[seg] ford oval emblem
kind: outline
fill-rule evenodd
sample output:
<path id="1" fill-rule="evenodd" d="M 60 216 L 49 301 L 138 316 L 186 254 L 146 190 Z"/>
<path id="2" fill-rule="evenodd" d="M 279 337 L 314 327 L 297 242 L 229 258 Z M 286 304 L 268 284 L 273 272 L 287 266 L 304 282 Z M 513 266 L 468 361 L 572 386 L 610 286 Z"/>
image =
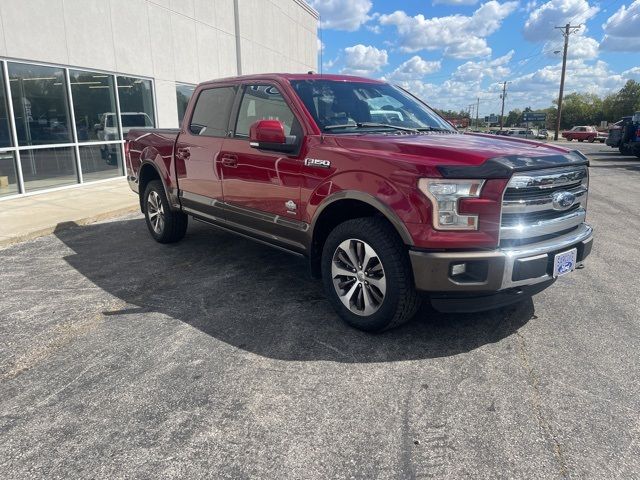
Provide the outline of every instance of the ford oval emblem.
<path id="1" fill-rule="evenodd" d="M 558 191 L 553 194 L 552 197 L 553 206 L 554 210 L 566 210 L 570 208 L 575 202 L 576 198 L 574 194 L 568 191 Z"/>

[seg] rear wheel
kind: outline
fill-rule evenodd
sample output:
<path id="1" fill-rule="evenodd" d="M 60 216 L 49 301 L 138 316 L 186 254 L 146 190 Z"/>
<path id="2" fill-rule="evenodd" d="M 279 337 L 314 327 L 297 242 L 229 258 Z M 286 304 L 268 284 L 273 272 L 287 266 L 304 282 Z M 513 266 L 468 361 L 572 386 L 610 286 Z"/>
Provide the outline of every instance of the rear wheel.
<path id="1" fill-rule="evenodd" d="M 322 257 L 322 276 L 325 289 L 332 305 L 341 318 L 353 327 L 363 330 L 375 332 L 395 327 L 411 319 L 415 314 L 419 306 L 420 300 L 414 286 L 412 271 L 405 246 L 391 226 L 384 219 L 368 217 L 349 220 L 337 226 L 329 235 L 324 245 Z"/>
<path id="2" fill-rule="evenodd" d="M 147 226 L 153 238 L 160 243 L 172 243 L 181 240 L 185 235 L 188 223 L 188 216 L 182 212 L 171 210 L 168 200 L 166 197 L 163 185 L 160 180 L 153 180 L 147 185 L 144 195 L 144 210 Z"/>

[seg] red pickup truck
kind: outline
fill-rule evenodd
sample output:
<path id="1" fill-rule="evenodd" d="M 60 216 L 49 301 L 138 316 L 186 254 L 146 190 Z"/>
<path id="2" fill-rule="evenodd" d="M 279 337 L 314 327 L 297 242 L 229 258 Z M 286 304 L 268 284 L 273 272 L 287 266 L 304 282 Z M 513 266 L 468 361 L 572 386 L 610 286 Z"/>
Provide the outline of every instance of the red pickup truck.
<path id="1" fill-rule="evenodd" d="M 600 132 L 594 127 L 590 126 L 574 126 L 571 130 L 563 131 L 562 133 L 562 137 L 569 141 L 576 140 L 579 142 L 587 141 L 590 143 L 597 141 L 603 144 L 607 139 L 608 134 Z"/>
<path id="2" fill-rule="evenodd" d="M 151 236 L 160 243 L 176 242 L 185 235 L 189 217 L 308 258 L 311 274 L 322 279 L 329 300 L 342 318 L 354 327 L 375 332 L 400 324 L 414 316 L 421 301 L 427 298 L 440 311 L 481 311 L 512 303 L 538 292 L 582 264 L 592 248 L 592 229 L 585 222 L 588 184 L 588 161 L 581 153 L 541 143 L 479 134 L 460 134 L 430 108 L 405 90 L 380 81 L 348 76 L 305 74 L 268 74 L 209 81 L 196 87 L 180 129 L 131 129 L 125 145 L 128 180 L 138 196 Z"/>

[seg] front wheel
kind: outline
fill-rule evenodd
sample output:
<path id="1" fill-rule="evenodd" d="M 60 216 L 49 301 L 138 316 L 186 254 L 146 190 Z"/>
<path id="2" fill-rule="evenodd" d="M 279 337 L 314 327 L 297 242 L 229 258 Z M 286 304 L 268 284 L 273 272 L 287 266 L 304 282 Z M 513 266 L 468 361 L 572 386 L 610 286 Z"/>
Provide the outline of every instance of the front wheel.
<path id="1" fill-rule="evenodd" d="M 590 143 L 594 143 L 595 139 L 596 138 L 589 138 L 588 142 Z"/>
<path id="2" fill-rule="evenodd" d="M 325 290 L 333 307 L 342 319 L 353 327 L 366 331 L 376 332 L 395 327 L 409 320 L 415 315 L 420 303 L 420 299 L 415 289 L 411 267 L 406 248 L 392 227 L 383 219 L 370 217 L 347 220 L 335 228 L 329 235 L 323 248 L 322 259 L 322 276 Z"/>
<path id="3" fill-rule="evenodd" d="M 148 183 L 144 193 L 144 210 L 147 227 L 153 238 L 160 243 L 173 243 L 182 239 L 185 235 L 188 224 L 188 216 L 182 212 L 171 210 L 162 182 L 159 180 L 155 180 Z"/>

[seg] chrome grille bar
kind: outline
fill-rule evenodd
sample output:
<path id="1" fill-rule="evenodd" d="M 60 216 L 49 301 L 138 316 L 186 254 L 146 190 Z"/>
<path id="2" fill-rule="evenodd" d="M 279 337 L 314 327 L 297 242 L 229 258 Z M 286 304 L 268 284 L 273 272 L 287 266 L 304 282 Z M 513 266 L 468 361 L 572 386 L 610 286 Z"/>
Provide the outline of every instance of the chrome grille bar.
<path id="1" fill-rule="evenodd" d="M 503 198 L 500 236 L 501 240 L 516 240 L 525 242 L 541 237 L 571 230 L 585 221 L 588 190 L 588 169 L 585 165 L 518 173 L 512 177 L 508 184 Z M 565 200 L 561 205 L 560 199 Z"/>

